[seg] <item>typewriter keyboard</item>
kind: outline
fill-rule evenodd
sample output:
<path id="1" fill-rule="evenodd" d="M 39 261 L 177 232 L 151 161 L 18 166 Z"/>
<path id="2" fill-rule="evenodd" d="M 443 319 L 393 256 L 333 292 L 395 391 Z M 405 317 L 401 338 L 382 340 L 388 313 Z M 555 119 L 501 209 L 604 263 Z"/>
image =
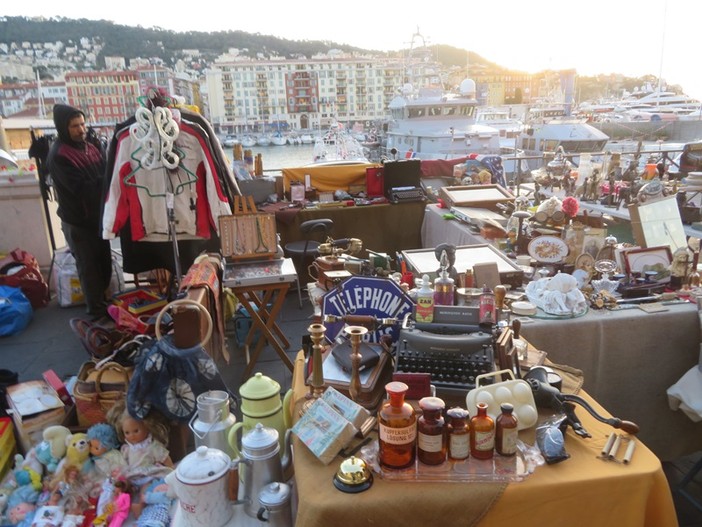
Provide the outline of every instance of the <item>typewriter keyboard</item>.
<path id="1" fill-rule="evenodd" d="M 492 347 L 487 345 L 483 346 L 482 350 L 473 352 L 449 351 L 419 351 L 400 344 L 396 357 L 396 364 L 395 371 L 405 373 L 429 373 L 431 377 L 431 383 L 437 388 L 437 394 L 460 391 L 465 392 L 474 388 L 476 376 L 494 371 L 494 356 Z"/>

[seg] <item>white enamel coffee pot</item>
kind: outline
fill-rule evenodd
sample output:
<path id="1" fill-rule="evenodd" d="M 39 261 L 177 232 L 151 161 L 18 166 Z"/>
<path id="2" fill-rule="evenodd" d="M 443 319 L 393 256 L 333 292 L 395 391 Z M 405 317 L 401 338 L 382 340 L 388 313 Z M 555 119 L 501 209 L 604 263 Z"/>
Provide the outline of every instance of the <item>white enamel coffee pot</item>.
<path id="1" fill-rule="evenodd" d="M 218 449 L 200 445 L 196 451 L 186 456 L 173 471 L 166 476 L 165 480 L 169 487 L 169 494 L 178 498 L 180 510 L 180 527 L 221 527 L 231 520 L 233 513 L 232 504 L 237 503 L 238 476 L 229 455 Z"/>

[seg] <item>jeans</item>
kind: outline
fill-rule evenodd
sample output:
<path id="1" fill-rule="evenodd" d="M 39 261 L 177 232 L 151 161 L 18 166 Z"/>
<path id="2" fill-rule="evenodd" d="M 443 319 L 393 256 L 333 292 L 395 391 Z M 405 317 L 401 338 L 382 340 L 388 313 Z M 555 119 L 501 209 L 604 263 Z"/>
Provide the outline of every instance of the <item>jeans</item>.
<path id="1" fill-rule="evenodd" d="M 77 271 L 87 308 L 88 315 L 98 317 L 107 315 L 106 291 L 110 284 L 112 269 L 112 259 L 110 241 L 101 239 L 98 229 L 72 225 L 62 222 L 62 229 L 69 247 L 75 259 Z"/>

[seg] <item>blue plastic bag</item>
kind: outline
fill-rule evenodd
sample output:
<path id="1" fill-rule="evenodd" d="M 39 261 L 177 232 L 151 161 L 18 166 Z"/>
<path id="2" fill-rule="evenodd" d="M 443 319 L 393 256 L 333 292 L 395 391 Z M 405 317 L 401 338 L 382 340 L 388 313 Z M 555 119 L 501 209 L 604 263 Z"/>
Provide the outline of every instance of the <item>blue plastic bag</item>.
<path id="1" fill-rule="evenodd" d="M 0 285 L 0 336 L 7 336 L 15 334 L 23 330 L 29 323 L 33 316 L 33 310 L 30 302 L 20 288 Z"/>

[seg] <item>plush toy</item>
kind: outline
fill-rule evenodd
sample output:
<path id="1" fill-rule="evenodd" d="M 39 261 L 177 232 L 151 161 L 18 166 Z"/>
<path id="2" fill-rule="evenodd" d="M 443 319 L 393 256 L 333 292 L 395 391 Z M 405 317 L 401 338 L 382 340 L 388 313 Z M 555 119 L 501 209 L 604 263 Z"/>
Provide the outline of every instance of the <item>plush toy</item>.
<path id="1" fill-rule="evenodd" d="M 168 527 L 171 521 L 170 514 L 173 499 L 167 495 L 169 487 L 163 478 L 159 478 L 152 481 L 145 489 L 142 500 L 145 506 L 136 523 L 137 527 Z"/>
<path id="2" fill-rule="evenodd" d="M 63 459 L 67 450 L 67 443 L 66 439 L 70 434 L 70 430 L 64 426 L 57 425 L 46 428 L 42 434 L 43 440 L 35 448 L 36 457 L 49 473 L 54 473 L 58 468 L 59 462 Z"/>
<path id="3" fill-rule="evenodd" d="M 39 491 L 42 487 L 41 476 L 41 468 L 39 472 L 32 468 L 31 469 L 31 464 L 26 462 L 25 458 L 20 454 L 15 454 L 15 467 L 13 471 L 15 481 L 18 487 L 31 486 L 35 491 Z"/>
<path id="4" fill-rule="evenodd" d="M 94 473 L 93 477 L 101 480 L 105 478 L 110 477 L 115 469 L 121 469 L 124 465 L 124 459 L 119 449 L 120 444 L 117 432 L 112 425 L 105 423 L 100 423 L 90 427 L 87 432 L 87 438 L 89 442 L 89 457 L 84 464 L 83 469 L 86 473 Z"/>
<path id="5" fill-rule="evenodd" d="M 82 467 L 89 457 L 90 455 L 90 445 L 86 433 L 76 433 L 66 437 L 66 443 L 67 447 L 66 454 L 63 461 L 68 464 L 75 466 Z"/>
<path id="6" fill-rule="evenodd" d="M 21 501 L 8 509 L 8 519 L 12 525 L 19 527 L 30 527 L 35 513 L 35 505 L 29 502 Z"/>

